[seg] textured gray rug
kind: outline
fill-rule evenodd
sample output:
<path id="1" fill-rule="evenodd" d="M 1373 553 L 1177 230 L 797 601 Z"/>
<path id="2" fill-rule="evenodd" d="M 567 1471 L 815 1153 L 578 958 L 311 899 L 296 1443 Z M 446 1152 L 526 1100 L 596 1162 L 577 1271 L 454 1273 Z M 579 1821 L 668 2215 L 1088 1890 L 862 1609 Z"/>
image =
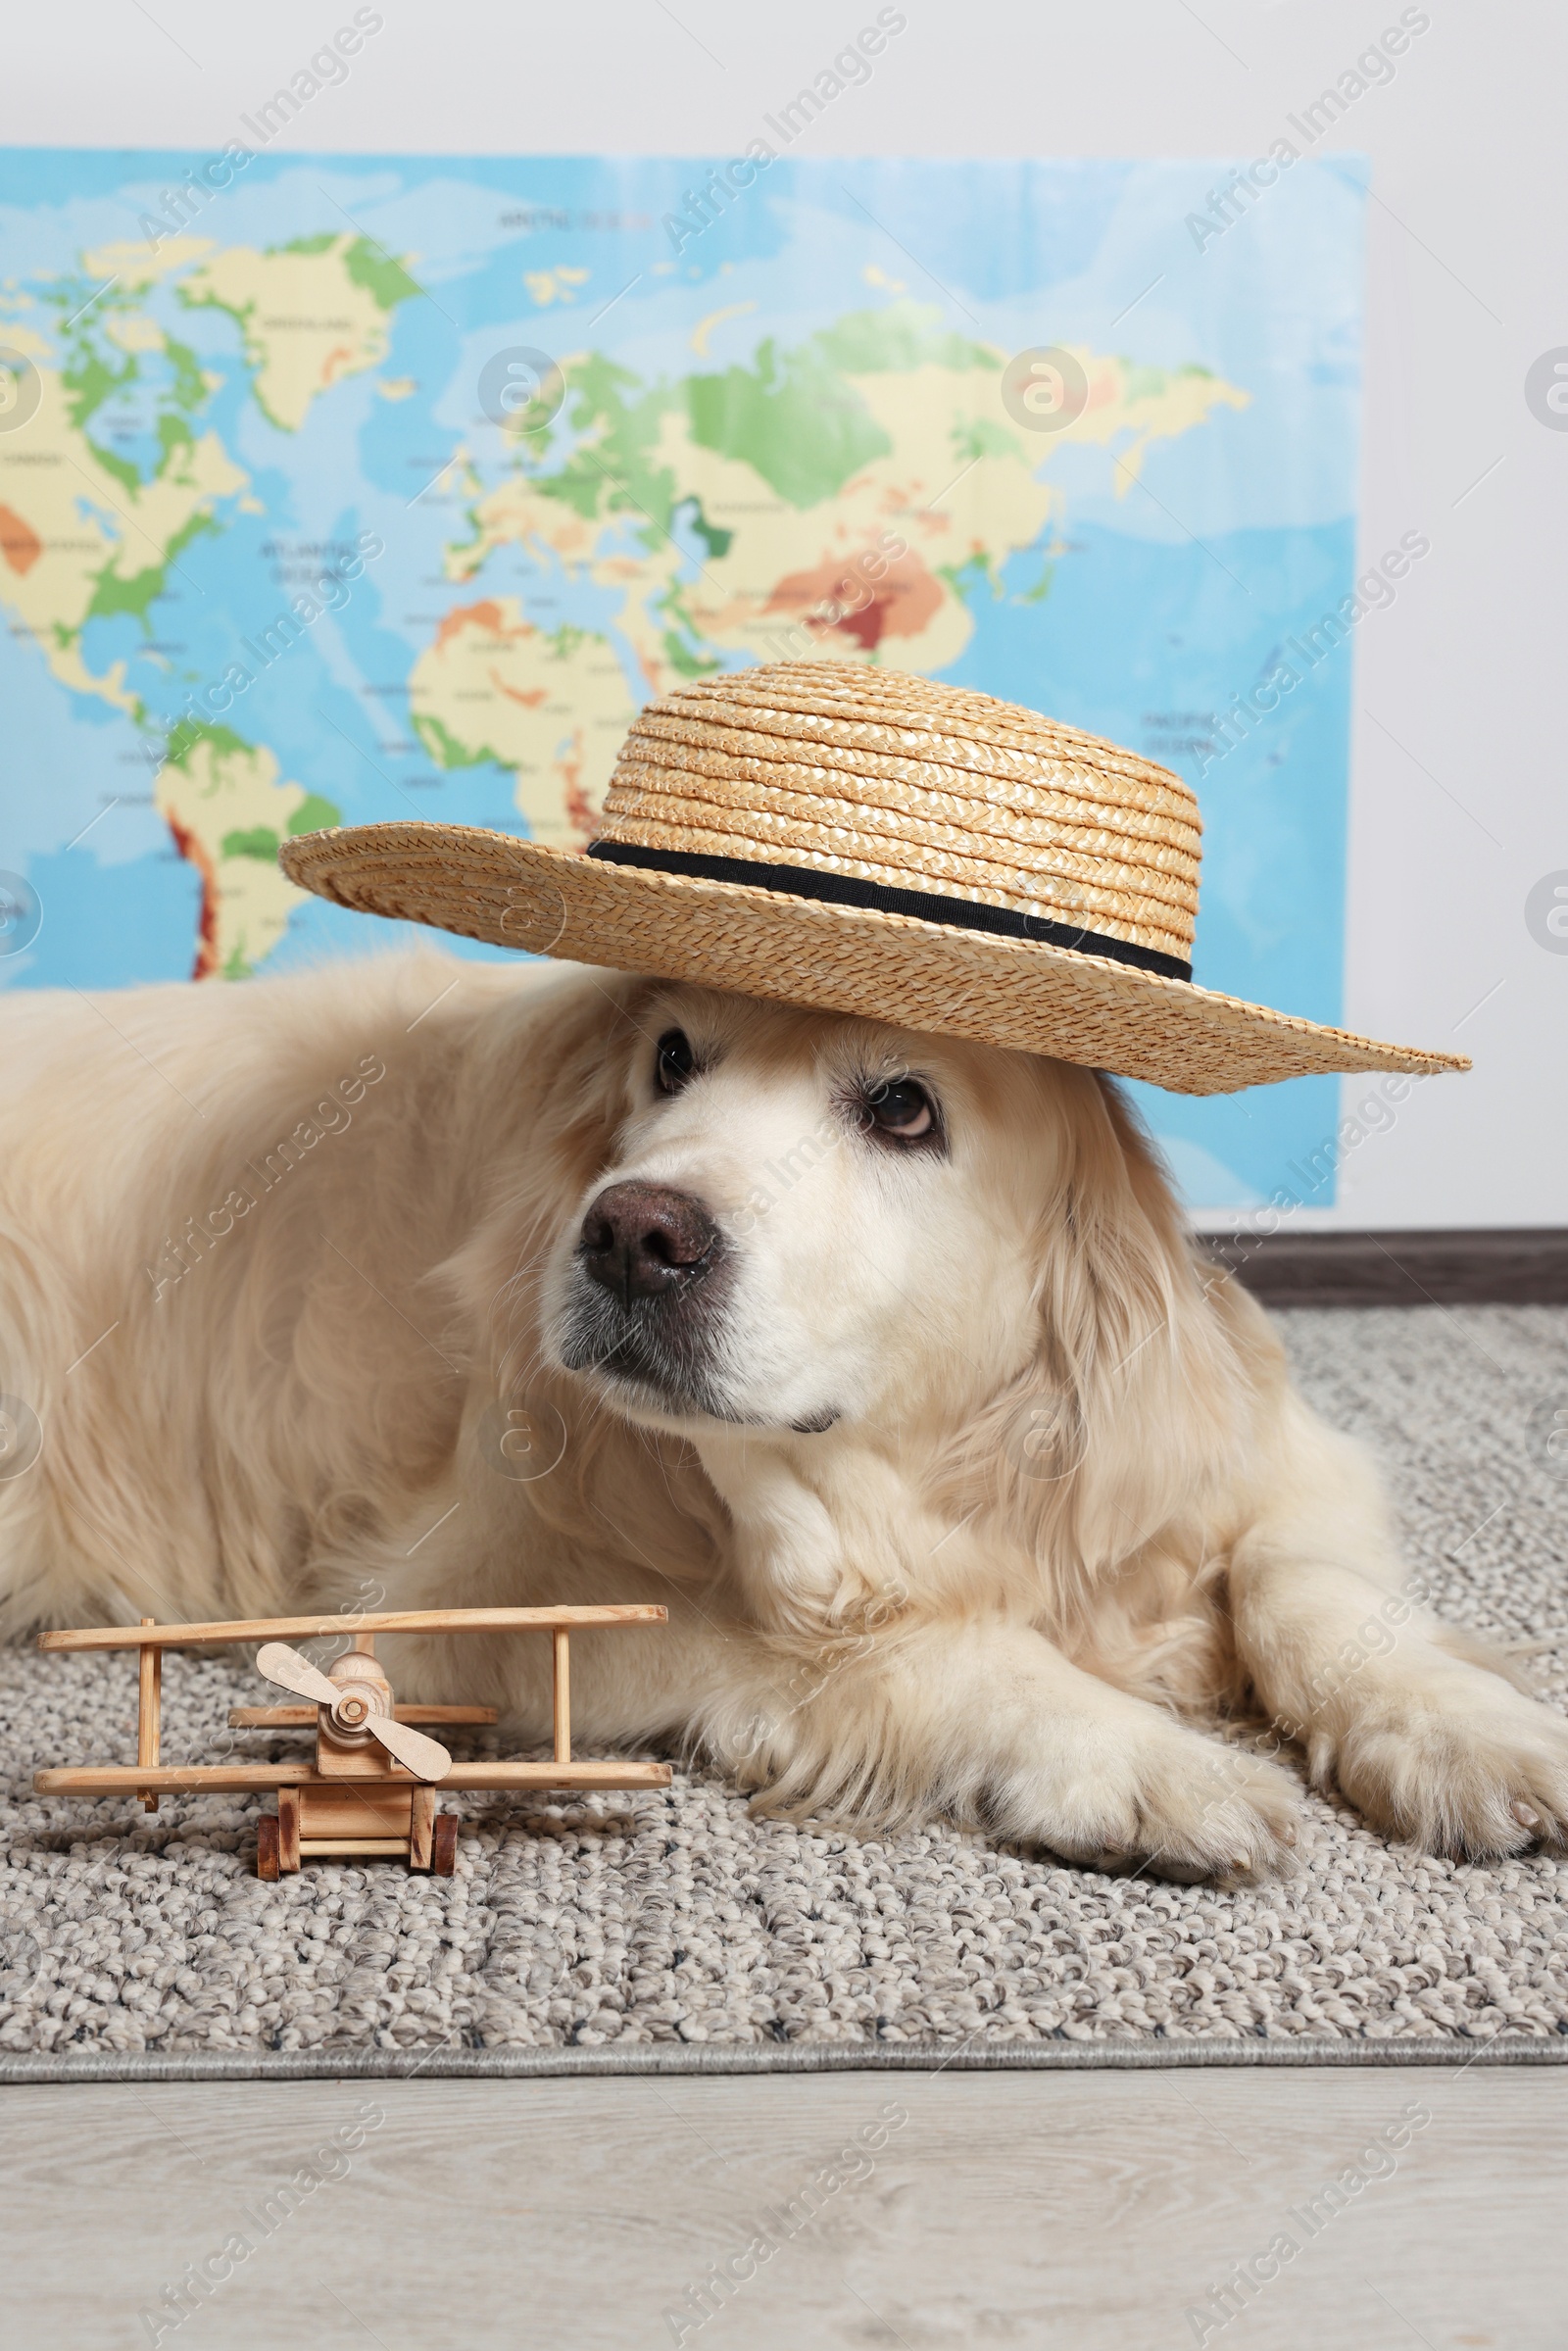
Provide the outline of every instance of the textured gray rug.
<path id="1" fill-rule="evenodd" d="M 796 2069 L 815 2065 L 1328 2061 L 1568 2056 L 1568 1863 L 1531 1856 L 1496 1867 L 1458 1865 L 1387 1844 L 1342 1805 L 1309 1799 L 1296 1878 L 1254 1892 L 1102 1879 L 941 1830 L 875 1842 L 749 1820 L 743 1801 L 710 1777 L 681 1774 L 668 1794 L 513 1803 L 470 1797 L 454 1880 L 420 1879 L 389 1864 L 320 1864 L 274 1886 L 254 1877 L 255 1798 L 172 1798 L 158 1816 L 30 1794 L 33 1768 L 103 1751 L 103 1723 L 133 1729 L 133 1662 L 0 1651 L 5 1803 L 0 1811 L 0 2079 L 88 2074 Z M 1568 1311 L 1433 1308 L 1298 1312 L 1282 1318 L 1299 1377 L 1322 1411 L 1378 1447 L 1396 1487 L 1409 1557 L 1429 1573 L 1441 1611 L 1504 1639 L 1549 1636 L 1535 1668 L 1559 1704 L 1568 1698 L 1568 1486 L 1545 1450 L 1552 1410 L 1568 1406 Z M 164 1686 L 166 1755 L 209 1758 L 229 1705 L 262 1693 L 239 1666 L 172 1657 Z"/>

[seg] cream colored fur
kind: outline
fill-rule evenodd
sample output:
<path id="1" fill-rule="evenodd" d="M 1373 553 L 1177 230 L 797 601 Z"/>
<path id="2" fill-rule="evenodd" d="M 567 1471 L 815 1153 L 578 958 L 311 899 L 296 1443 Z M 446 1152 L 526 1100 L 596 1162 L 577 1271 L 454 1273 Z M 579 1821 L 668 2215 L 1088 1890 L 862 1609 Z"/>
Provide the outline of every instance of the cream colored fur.
<path id="1" fill-rule="evenodd" d="M 1294 1836 L 1292 1775 L 1203 1727 L 1250 1711 L 1275 1723 L 1380 1826 L 1458 1851 L 1495 1855 L 1568 1829 L 1568 1727 L 1409 1603 L 1377 1483 L 1362 1453 L 1304 1409 L 1263 1313 L 1196 1258 L 1154 1154 L 1113 1085 L 1073 1066 L 603 972 L 471 964 L 420 954 L 243 986 L 9 999 L 0 1191 L 0 1385 L 38 1414 L 44 1441 L 35 1467 L 0 1483 L 0 1589 L 8 1629 L 122 1614 L 203 1619 L 323 1605 L 663 1600 L 667 1629 L 578 1637 L 572 1687 L 581 1742 L 696 1744 L 773 1807 L 875 1825 L 945 1813 L 1097 1865 L 1237 1877 L 1277 1867 Z M 721 1353 L 731 1421 L 666 1411 L 602 1374 L 559 1369 L 583 1209 L 606 1181 L 671 1183 L 706 1201 L 727 1239 L 733 1290 Z M 406 1643 L 391 1664 L 407 1693 L 492 1698 L 526 1737 L 547 1728 L 546 1644 L 517 1640 Z M 842 1114 L 846 1085 L 907 1069 L 941 1101 L 951 1153 L 890 1159 Z M 654 1088 L 655 1039 L 679 1024 L 710 1066 L 672 1101 Z M 829 1409 L 839 1418 L 815 1436 L 788 1425 Z"/>

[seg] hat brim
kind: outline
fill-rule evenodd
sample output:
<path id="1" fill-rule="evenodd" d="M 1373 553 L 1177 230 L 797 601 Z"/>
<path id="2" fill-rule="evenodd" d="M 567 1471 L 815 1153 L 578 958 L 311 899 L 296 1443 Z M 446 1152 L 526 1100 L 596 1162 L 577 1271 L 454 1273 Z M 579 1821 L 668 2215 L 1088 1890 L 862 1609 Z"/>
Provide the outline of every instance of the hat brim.
<path id="1" fill-rule="evenodd" d="M 1220 1094 L 1303 1075 L 1382 1070 L 1421 1075 L 1468 1069 L 1466 1056 L 1390 1045 L 1089 954 L 741 885 L 605 862 L 482 828 L 419 821 L 398 821 L 297 835 L 282 846 L 279 862 L 294 883 L 348 908 L 419 923 L 502 947 L 874 1019 L 1087 1065 L 1191 1096 Z"/>

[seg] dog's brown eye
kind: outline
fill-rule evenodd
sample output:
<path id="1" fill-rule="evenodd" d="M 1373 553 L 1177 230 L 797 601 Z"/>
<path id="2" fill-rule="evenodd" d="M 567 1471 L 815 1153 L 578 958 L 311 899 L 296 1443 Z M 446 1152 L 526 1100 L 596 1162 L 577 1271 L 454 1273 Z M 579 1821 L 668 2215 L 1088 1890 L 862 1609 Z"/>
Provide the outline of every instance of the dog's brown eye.
<path id="1" fill-rule="evenodd" d="M 669 1096 L 679 1092 L 692 1075 L 695 1067 L 695 1058 L 690 1043 L 682 1030 L 671 1029 L 660 1037 L 657 1049 L 656 1078 L 661 1091 Z"/>
<path id="2" fill-rule="evenodd" d="M 888 1081 L 869 1090 L 863 1098 L 864 1116 L 869 1127 L 877 1133 L 905 1142 L 911 1142 L 935 1136 L 937 1129 L 936 1113 L 931 1100 L 922 1087 L 910 1080 Z"/>

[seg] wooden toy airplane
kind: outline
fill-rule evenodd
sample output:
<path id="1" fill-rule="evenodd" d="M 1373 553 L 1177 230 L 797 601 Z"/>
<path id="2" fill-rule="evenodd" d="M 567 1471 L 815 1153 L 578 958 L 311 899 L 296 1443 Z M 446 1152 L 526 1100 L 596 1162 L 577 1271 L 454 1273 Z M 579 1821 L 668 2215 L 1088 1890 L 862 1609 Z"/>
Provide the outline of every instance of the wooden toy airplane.
<path id="1" fill-rule="evenodd" d="M 45 1769 L 34 1774 L 35 1792 L 86 1796 L 133 1792 L 154 1812 L 164 1792 L 276 1791 L 278 1810 L 258 1822 L 258 1876 L 272 1881 L 315 1857 L 401 1856 L 411 1869 L 451 1876 L 455 1863 L 458 1817 L 437 1811 L 437 1792 L 555 1788 L 642 1788 L 668 1787 L 671 1769 L 662 1763 L 572 1759 L 569 1703 L 569 1629 L 664 1622 L 668 1611 L 657 1604 L 547 1608 L 504 1607 L 371 1613 L 354 1617 L 316 1615 L 261 1620 L 93 1628 L 43 1633 L 38 1647 L 50 1651 L 135 1648 L 140 1652 L 136 1765 Z M 548 1761 L 458 1763 L 425 1727 L 493 1725 L 494 1707 L 397 1704 L 373 1647 L 376 1634 L 549 1631 L 553 1641 L 554 1757 Z M 162 1654 L 165 1648 L 263 1641 L 255 1663 L 264 1677 L 312 1704 L 233 1709 L 230 1728 L 317 1729 L 316 1762 L 163 1766 L 159 1762 Z M 287 1640 L 340 1636 L 350 1629 L 355 1645 L 323 1671 L 287 1644 Z"/>

